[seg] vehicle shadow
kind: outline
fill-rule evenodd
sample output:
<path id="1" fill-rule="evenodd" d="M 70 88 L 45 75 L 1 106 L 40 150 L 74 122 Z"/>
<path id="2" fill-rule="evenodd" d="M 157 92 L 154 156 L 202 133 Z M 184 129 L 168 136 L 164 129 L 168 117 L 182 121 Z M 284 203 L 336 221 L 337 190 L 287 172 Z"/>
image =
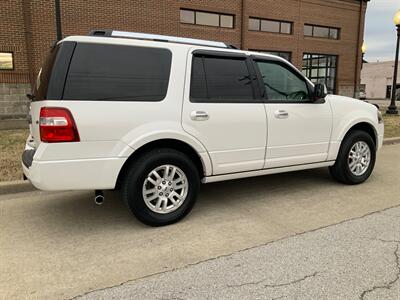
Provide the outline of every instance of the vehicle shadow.
<path id="1" fill-rule="evenodd" d="M 260 193 L 278 196 L 281 194 L 287 194 L 293 192 L 298 188 L 309 188 L 324 184 L 336 184 L 331 178 L 327 168 L 307 170 L 269 175 L 233 180 L 208 184 L 202 186 L 202 202 L 215 201 L 215 198 L 222 194 L 226 195 L 228 193 L 234 195 L 245 195 L 250 199 Z"/>
<path id="2" fill-rule="evenodd" d="M 337 185 L 330 177 L 327 169 L 316 169 L 249 178 L 202 185 L 198 200 L 192 213 L 179 223 L 189 224 L 199 218 L 204 218 L 208 213 L 217 211 L 222 208 L 235 210 L 235 206 L 241 206 L 244 202 L 256 205 L 259 200 L 261 205 L 269 201 L 284 201 L 289 196 L 294 198 L 299 191 L 318 189 L 319 186 Z M 116 232 L 127 228 L 134 229 L 155 230 L 137 221 L 123 202 L 119 191 L 106 191 L 104 204 L 98 206 L 94 202 L 94 192 L 84 192 L 65 192 L 49 194 L 43 193 L 44 197 L 51 199 L 36 207 L 45 219 L 45 224 L 50 224 L 59 228 L 63 227 L 70 232 L 73 230 L 95 232 L 99 230 L 112 230 Z"/>
<path id="3" fill-rule="evenodd" d="M 340 185 L 331 178 L 327 168 L 315 169 L 269 175 L 228 181 L 207 184 L 202 186 L 198 201 L 191 215 L 195 218 L 196 216 L 201 215 L 206 211 L 213 210 L 217 210 L 227 206 L 234 210 L 243 206 L 243 201 L 250 205 L 265 204 L 271 203 L 275 201 L 283 202 L 290 198 L 296 198 L 300 192 L 310 191 L 319 193 L 321 189 L 330 186 Z"/>

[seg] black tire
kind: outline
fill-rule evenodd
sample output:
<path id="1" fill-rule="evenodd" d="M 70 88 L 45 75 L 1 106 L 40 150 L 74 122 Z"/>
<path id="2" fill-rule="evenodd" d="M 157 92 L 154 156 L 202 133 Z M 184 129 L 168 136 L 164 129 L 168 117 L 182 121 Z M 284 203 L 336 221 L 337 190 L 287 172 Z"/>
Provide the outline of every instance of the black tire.
<path id="1" fill-rule="evenodd" d="M 374 142 L 371 136 L 367 133 L 363 131 L 359 130 L 355 130 L 348 133 L 341 145 L 335 164 L 329 168 L 331 176 L 336 180 L 342 183 L 350 185 L 359 184 L 367 180 L 371 174 L 373 170 L 375 164 L 376 156 L 376 147 Z M 371 154 L 370 159 L 370 163 L 367 170 L 363 174 L 358 176 L 352 173 L 349 166 L 348 161 L 348 157 L 351 149 L 354 144 L 360 141 L 365 142 L 369 146 Z"/>
<path id="2" fill-rule="evenodd" d="M 200 185 L 199 173 L 194 164 L 187 155 L 173 149 L 164 148 L 153 150 L 141 156 L 132 163 L 123 180 L 122 187 L 122 196 L 124 201 L 135 216 L 142 222 L 151 226 L 161 226 L 171 224 L 177 222 L 186 216 L 194 206 Z M 143 186 L 148 174 L 153 170 L 162 165 L 173 165 L 179 168 L 186 176 L 188 184 L 187 196 L 181 205 L 174 211 L 163 214 L 155 212 L 146 205 L 142 192 Z"/>

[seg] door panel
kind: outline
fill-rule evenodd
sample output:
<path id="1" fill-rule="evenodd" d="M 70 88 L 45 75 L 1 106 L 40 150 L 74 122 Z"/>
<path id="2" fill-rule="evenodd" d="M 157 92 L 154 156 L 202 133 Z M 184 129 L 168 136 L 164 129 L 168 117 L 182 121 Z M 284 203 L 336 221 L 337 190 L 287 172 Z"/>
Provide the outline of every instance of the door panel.
<path id="1" fill-rule="evenodd" d="M 264 107 L 262 103 L 245 104 L 233 103 L 235 104 L 223 103 L 192 103 L 185 99 L 182 120 L 184 130 L 198 139 L 205 147 L 208 151 L 213 165 L 213 175 L 252 170 L 262 169 L 264 164 L 265 149 L 266 143 L 266 119 Z M 191 113 L 195 111 L 199 111 L 208 112 L 209 120 L 200 121 L 191 120 Z"/>
<path id="2" fill-rule="evenodd" d="M 255 58 L 254 63 L 266 100 L 265 107 L 267 115 L 268 125 L 268 137 L 266 153 L 266 159 L 264 168 L 272 168 L 325 161 L 327 157 L 330 139 L 332 122 L 332 116 L 330 104 L 327 102 L 312 103 L 311 98 L 311 86 L 304 77 L 295 67 L 288 63 L 281 60 L 273 60 L 259 59 Z"/>
<path id="3" fill-rule="evenodd" d="M 304 103 L 289 103 L 291 104 L 275 103 L 265 104 L 267 113 L 268 123 L 268 140 L 267 144 L 265 168 L 270 168 L 325 161 L 327 159 L 331 130 L 331 109 L 329 103 L 327 102 L 322 104 Z M 281 119 L 276 116 L 276 111 L 284 111 L 288 114 L 287 118 Z"/>
<path id="4" fill-rule="evenodd" d="M 185 131 L 198 139 L 207 149 L 213 164 L 213 175 L 262 169 L 264 164 L 267 130 L 266 116 L 264 103 L 254 100 L 254 91 L 250 77 L 251 71 L 245 57 L 238 60 L 234 58 L 219 57 L 217 52 L 211 59 L 207 56 L 189 54 L 187 70 L 192 70 L 192 75 L 187 71 L 184 101 L 182 116 L 182 125 Z M 192 56 L 193 58 L 193 70 L 192 67 Z"/>

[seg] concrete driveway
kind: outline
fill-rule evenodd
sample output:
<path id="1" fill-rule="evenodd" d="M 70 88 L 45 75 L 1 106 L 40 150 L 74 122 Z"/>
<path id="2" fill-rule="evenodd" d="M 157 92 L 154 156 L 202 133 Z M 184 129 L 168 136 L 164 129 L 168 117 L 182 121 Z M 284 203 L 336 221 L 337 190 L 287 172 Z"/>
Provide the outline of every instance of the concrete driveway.
<path id="1" fill-rule="evenodd" d="M 39 192 L 0 196 L 0 299 L 47 298 L 56 299 L 71 298 L 96 290 L 114 286 L 154 274 L 162 273 L 240 251 L 247 248 L 252 248 L 352 219 L 400 205 L 400 145 L 384 146 L 379 155 L 375 171 L 367 183 L 356 186 L 344 186 L 331 180 L 326 169 L 313 170 L 219 183 L 203 186 L 199 200 L 193 212 L 179 224 L 161 228 L 146 227 L 133 218 L 115 194 L 108 194 L 104 206 L 94 206 L 91 192 L 45 193 Z M 275 267 L 290 272 L 293 264 L 289 265 L 283 261 L 276 260 Z M 312 268 L 302 270 L 300 266 L 296 279 L 315 274 L 307 272 Z M 322 253 L 328 249 L 315 247 L 310 256 Z M 335 280 L 343 280 L 343 273 L 337 271 Z M 370 247 L 377 247 L 377 243 L 371 242 Z M 231 284 L 242 284 L 238 279 Z M 349 270 L 354 267 L 348 263 Z M 295 252 L 303 249 L 299 246 Z"/>

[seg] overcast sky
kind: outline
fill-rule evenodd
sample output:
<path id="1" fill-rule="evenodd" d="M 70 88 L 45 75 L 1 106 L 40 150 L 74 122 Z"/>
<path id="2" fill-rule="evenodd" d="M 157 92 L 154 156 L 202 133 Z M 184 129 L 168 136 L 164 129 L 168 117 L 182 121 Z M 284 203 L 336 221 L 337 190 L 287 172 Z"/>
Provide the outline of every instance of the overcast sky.
<path id="1" fill-rule="evenodd" d="M 371 0 L 368 4 L 366 17 L 365 40 L 367 47 L 367 51 L 365 57 L 366 61 L 381 61 L 394 60 L 395 52 L 396 30 L 393 20 L 395 14 L 400 8 L 400 0 Z"/>

